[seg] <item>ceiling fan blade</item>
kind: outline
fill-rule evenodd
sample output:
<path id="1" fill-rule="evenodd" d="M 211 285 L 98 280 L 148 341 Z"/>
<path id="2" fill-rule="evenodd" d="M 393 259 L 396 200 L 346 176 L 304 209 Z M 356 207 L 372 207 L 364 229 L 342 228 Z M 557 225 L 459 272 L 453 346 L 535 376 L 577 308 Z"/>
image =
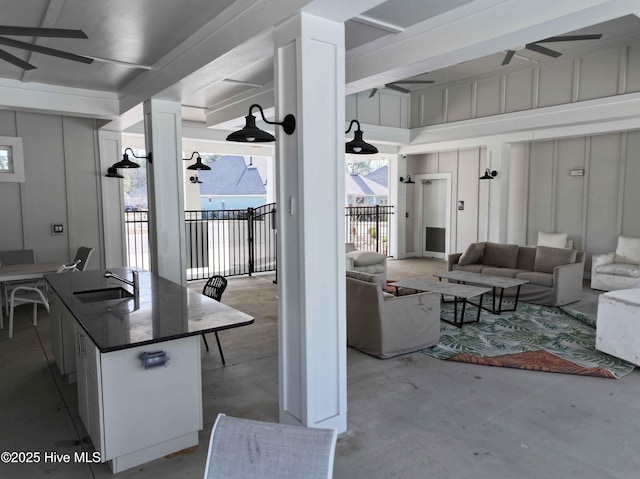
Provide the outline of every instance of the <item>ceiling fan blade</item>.
<path id="1" fill-rule="evenodd" d="M 58 50 L 15 40 L 2 37 L 0 37 L 0 44 L 13 47 L 57 57 L 78 62 L 89 64 L 93 63 L 93 59 Z"/>
<path id="2" fill-rule="evenodd" d="M 385 87 L 390 89 L 393 90 L 404 93 L 410 93 L 410 90 L 400 87 L 392 83 L 388 84 L 386 84 Z"/>
<path id="3" fill-rule="evenodd" d="M 525 48 L 554 58 L 558 58 L 562 54 L 558 52 L 547 48 L 542 46 L 535 43 L 533 43 L 525 45 Z"/>
<path id="4" fill-rule="evenodd" d="M 36 69 L 36 67 L 5 51 L 0 49 L 0 58 L 24 70 L 29 70 Z"/>
<path id="5" fill-rule="evenodd" d="M 369 98 L 373 97 L 376 93 L 378 89 L 376 88 L 372 88 L 372 89 L 368 97 Z"/>
<path id="6" fill-rule="evenodd" d="M 26 36 L 39 37 L 73 38 L 87 39 L 88 37 L 83 31 L 79 30 L 62 29 L 52 28 L 28 27 L 4 26 L 0 26 L 0 35 Z"/>
<path id="7" fill-rule="evenodd" d="M 395 85 L 402 84 L 432 84 L 436 82 L 433 80 L 405 80 L 403 81 L 395 81 L 391 83 Z"/>
<path id="8" fill-rule="evenodd" d="M 571 41 L 592 40 L 596 40 L 601 38 L 603 34 L 585 34 L 583 35 L 573 35 L 557 36 L 551 37 L 535 42 L 536 43 L 560 42 L 565 41 Z"/>
<path id="9" fill-rule="evenodd" d="M 509 64 L 511 61 L 516 52 L 513 50 L 508 50 L 503 61 L 501 65 L 503 66 Z"/>

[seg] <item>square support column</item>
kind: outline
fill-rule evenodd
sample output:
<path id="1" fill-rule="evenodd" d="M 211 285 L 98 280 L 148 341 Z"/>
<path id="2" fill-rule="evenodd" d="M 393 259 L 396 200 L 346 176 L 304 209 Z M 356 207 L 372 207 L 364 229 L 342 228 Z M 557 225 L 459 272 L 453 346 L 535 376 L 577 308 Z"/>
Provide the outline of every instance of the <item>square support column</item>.
<path id="1" fill-rule="evenodd" d="M 183 172 L 181 118 L 181 106 L 179 102 L 151 99 L 144 103 L 145 140 L 147 154 L 152 153 L 153 157 L 152 162 L 147 161 L 148 200 L 149 206 L 149 242 L 151 270 L 163 277 L 179 284 L 186 285 L 186 258 L 185 235 Z"/>
<path id="2" fill-rule="evenodd" d="M 276 126 L 276 167 L 277 187 L 280 406 L 280 422 L 315 427 L 330 427 L 342 432 L 346 431 L 346 341 L 344 196 L 345 118 L 344 95 L 344 24 L 302 13 L 275 29 L 275 120 L 280 122 L 287 113 L 296 115 L 296 131 L 291 135 L 285 134 L 281 127 Z"/>

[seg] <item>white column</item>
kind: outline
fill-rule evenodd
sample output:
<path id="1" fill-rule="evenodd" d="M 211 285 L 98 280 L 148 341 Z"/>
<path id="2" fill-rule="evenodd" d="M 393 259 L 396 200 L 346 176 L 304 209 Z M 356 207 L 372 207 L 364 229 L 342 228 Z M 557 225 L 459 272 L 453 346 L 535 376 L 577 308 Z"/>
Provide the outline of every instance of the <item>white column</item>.
<path id="1" fill-rule="evenodd" d="M 388 183 L 390 205 L 395 205 L 395 209 L 394 214 L 390 216 L 391 246 L 390 255 L 397 259 L 404 259 L 407 257 L 406 236 L 406 224 L 407 200 L 408 188 L 412 193 L 414 185 L 406 185 L 400 182 L 399 177 L 406 178 L 407 174 L 407 156 L 403 154 L 398 154 L 396 158 L 389 161 L 389 176 Z"/>
<path id="2" fill-rule="evenodd" d="M 488 241 L 503 243 L 507 243 L 508 230 L 507 226 L 508 222 L 508 202 L 509 180 L 509 164 L 511 144 L 507 143 L 500 143 L 487 145 L 487 164 L 489 169 L 497 171 L 498 175 L 493 180 L 484 180 L 489 183 L 488 234 Z"/>
<path id="3" fill-rule="evenodd" d="M 346 431 L 346 331 L 345 308 L 344 195 L 344 63 L 344 24 L 303 13 L 284 23 L 275 30 L 275 100 L 276 120 L 280 122 L 286 113 L 294 113 L 297 124 L 294 135 L 286 135 L 280 127 L 276 127 L 276 161 L 278 217 L 279 364 L 280 382 L 280 422 L 315 427 L 332 427 L 341 432 Z"/>
<path id="4" fill-rule="evenodd" d="M 153 154 L 153 162 L 147 162 L 149 213 L 149 241 L 151 269 L 161 276 L 177 283 L 186 285 L 186 262 L 183 171 L 181 125 L 181 106 L 179 102 L 151 99 L 144 102 L 144 116 L 146 151 Z"/>

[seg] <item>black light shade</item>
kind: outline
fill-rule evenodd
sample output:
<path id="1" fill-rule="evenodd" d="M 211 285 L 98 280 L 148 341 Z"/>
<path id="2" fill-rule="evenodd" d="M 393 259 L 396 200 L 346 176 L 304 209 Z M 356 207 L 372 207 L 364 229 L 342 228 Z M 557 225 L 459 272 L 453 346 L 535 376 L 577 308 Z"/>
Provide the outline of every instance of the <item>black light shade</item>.
<path id="1" fill-rule="evenodd" d="M 129 160 L 129 155 L 127 154 L 128 150 L 132 156 L 136 158 L 140 158 L 147 159 L 152 163 L 152 155 L 151 151 L 147 156 L 139 156 L 135 154 L 131 148 L 126 148 L 123 154 L 123 159 L 111 166 L 119 169 L 122 168 L 139 168 L 140 166 L 139 164 Z"/>
<path id="2" fill-rule="evenodd" d="M 199 153 L 194 151 L 191 156 L 190 158 L 183 158 L 184 161 L 188 161 L 192 160 L 195 155 L 196 157 L 196 163 L 187 167 L 188 170 L 212 170 L 209 166 L 202 163 L 202 159 Z"/>
<path id="3" fill-rule="evenodd" d="M 494 178 L 498 174 L 496 170 L 490 171 L 488 167 L 483 175 L 484 176 L 479 177 L 480 180 L 484 180 L 488 179 L 490 180 Z"/>
<path id="4" fill-rule="evenodd" d="M 378 149 L 374 146 L 368 143 L 363 140 L 363 133 L 361 129 L 358 121 L 354 119 L 351 122 L 348 129 L 345 134 L 349 133 L 354 123 L 358 126 L 354 133 L 354 139 L 351 141 L 346 143 L 346 153 L 357 154 L 373 154 L 378 153 Z"/>
<path id="5" fill-rule="evenodd" d="M 124 176 L 118 173 L 117 168 L 114 166 L 112 166 L 107 169 L 107 174 L 105 175 L 106 177 L 117 178 L 124 178 Z"/>
<path id="6" fill-rule="evenodd" d="M 406 178 L 400 177 L 400 182 L 406 184 L 415 184 L 415 183 L 408 174 Z"/>
<path id="7" fill-rule="evenodd" d="M 260 129 L 256 125 L 255 118 L 252 114 L 252 110 L 256 107 L 260 111 L 263 121 L 268 124 L 278 125 L 282 126 L 286 134 L 291 135 L 295 130 L 296 123 L 295 118 L 292 114 L 287 114 L 282 122 L 272 122 L 267 120 L 260 105 L 254 104 L 249 108 L 249 113 L 245 118 L 245 125 L 242 129 L 228 135 L 226 141 L 243 142 L 271 142 L 275 141 L 275 137 L 269 133 Z"/>

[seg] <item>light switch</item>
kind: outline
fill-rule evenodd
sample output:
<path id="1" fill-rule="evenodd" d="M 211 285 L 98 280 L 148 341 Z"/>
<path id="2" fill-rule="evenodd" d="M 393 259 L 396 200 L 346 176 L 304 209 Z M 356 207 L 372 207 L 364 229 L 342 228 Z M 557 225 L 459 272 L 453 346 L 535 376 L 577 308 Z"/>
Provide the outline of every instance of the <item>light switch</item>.
<path id="1" fill-rule="evenodd" d="M 51 231 L 52 235 L 55 235 L 64 234 L 64 224 L 62 223 L 52 223 L 51 226 Z"/>

